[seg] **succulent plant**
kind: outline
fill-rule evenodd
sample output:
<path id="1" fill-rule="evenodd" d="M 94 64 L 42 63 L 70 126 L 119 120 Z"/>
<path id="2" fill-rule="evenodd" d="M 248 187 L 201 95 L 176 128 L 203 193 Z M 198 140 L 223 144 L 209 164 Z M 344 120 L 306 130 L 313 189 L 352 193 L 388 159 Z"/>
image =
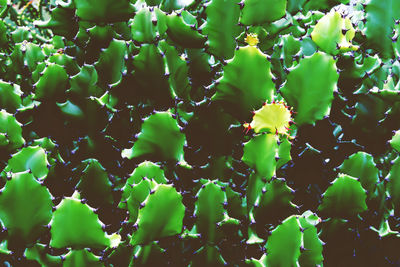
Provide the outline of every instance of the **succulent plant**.
<path id="1" fill-rule="evenodd" d="M 400 258 L 398 254 L 400 189 L 398 181 L 400 161 L 400 96 L 400 24 L 399 1 L 389 0 L 206 0 L 202 1 L 152 0 L 79 0 L 31 1 L 0 0 L 0 264 L 7 266 L 389 266 L 400 266 Z"/>

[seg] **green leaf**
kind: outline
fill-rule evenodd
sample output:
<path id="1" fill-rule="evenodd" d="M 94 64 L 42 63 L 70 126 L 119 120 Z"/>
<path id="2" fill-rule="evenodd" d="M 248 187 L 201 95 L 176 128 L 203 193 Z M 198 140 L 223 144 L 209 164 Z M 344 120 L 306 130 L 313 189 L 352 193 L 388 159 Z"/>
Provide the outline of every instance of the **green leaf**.
<path id="1" fill-rule="evenodd" d="M 318 208 L 322 213 L 332 217 L 346 218 L 353 217 L 366 210 L 367 210 L 366 199 L 367 195 L 361 184 L 357 179 L 350 176 L 344 174 L 340 174 L 338 178 L 333 181 L 331 186 L 327 189 L 323 195 L 322 204 Z"/>
<path id="2" fill-rule="evenodd" d="M 54 256 L 46 252 L 46 245 L 38 243 L 35 244 L 35 245 L 31 247 L 27 247 L 24 253 L 24 256 L 29 260 L 35 260 L 40 264 L 43 266 L 50 267 L 56 267 L 62 265 L 62 257 L 60 256 Z"/>
<path id="3" fill-rule="evenodd" d="M 161 238 L 175 235 L 182 232 L 183 220 L 185 212 L 185 207 L 182 203 L 182 196 L 177 192 L 175 188 L 169 185 L 158 185 L 153 193 L 149 195 L 145 202 L 145 206 L 139 210 L 138 221 L 138 230 L 133 233 L 131 243 L 132 245 L 145 244 L 151 241 L 160 239 Z"/>
<path id="4" fill-rule="evenodd" d="M 104 267 L 104 264 L 100 262 L 100 257 L 95 256 L 94 254 L 90 252 L 86 249 L 82 249 L 80 250 L 71 250 L 67 255 L 66 253 L 65 258 L 62 265 L 64 267 L 70 267 L 83 266 Z"/>
<path id="5" fill-rule="evenodd" d="M 155 181 L 145 178 L 143 180 L 134 185 L 132 185 L 129 191 L 130 195 L 127 196 L 126 200 L 120 203 L 120 207 L 125 208 L 128 210 L 129 214 L 129 222 L 135 223 L 137 221 L 140 208 L 142 202 L 144 202 L 151 192 L 157 185 L 157 183 L 153 182 Z"/>
<path id="6" fill-rule="evenodd" d="M 75 9 L 73 3 L 75 1 L 70 1 L 66 2 L 62 1 L 57 1 L 58 5 L 51 11 L 51 17 L 46 21 L 35 21 L 35 25 L 36 25 L 42 28 L 46 28 L 51 29 L 54 34 L 64 36 L 70 39 L 74 38 L 78 30 L 78 23 L 75 18 Z"/>
<path id="7" fill-rule="evenodd" d="M 51 221 L 51 237 L 50 246 L 57 248 L 71 247 L 74 249 L 81 249 L 86 247 L 93 248 L 103 248 L 110 245 L 110 241 L 102 230 L 103 224 L 99 221 L 98 216 L 87 204 L 84 204 L 78 199 L 74 197 L 65 197 L 56 208 Z"/>
<path id="8" fill-rule="evenodd" d="M 337 12 L 330 12 L 320 19 L 314 28 L 313 32 L 311 34 L 312 39 L 324 52 L 329 53 L 335 55 L 342 51 L 354 51 L 358 49 L 358 46 L 354 46 L 349 42 L 355 37 L 355 31 L 353 27 L 349 18 L 342 18 L 341 14 Z M 342 32 L 345 31 L 345 34 Z"/>
<path id="9" fill-rule="evenodd" d="M 335 63 L 335 60 L 330 56 L 322 52 L 318 52 L 309 57 L 306 57 L 300 61 L 298 65 L 291 69 L 287 77 L 287 81 L 280 91 L 289 105 L 292 106 L 297 113 L 295 117 L 296 125 L 311 124 L 315 123 L 315 121 L 323 119 L 324 116 L 329 115 L 334 92 L 337 88 L 337 82 L 339 77 Z"/>
<path id="10" fill-rule="evenodd" d="M 248 181 L 246 189 L 246 194 L 247 210 L 248 212 L 252 209 L 254 204 L 258 197 L 262 194 L 262 190 L 266 184 L 267 183 L 267 179 L 258 173 L 254 171 L 250 174 Z M 272 178 L 268 177 L 268 180 Z"/>
<path id="11" fill-rule="evenodd" d="M 25 61 L 27 64 L 30 72 L 33 72 L 36 68 L 38 63 L 44 61 L 45 57 L 44 52 L 43 54 L 42 49 L 39 45 L 32 43 L 27 43 L 24 45 L 25 49 Z"/>
<path id="12" fill-rule="evenodd" d="M 179 16 L 175 14 L 171 14 L 166 17 L 166 21 L 168 28 L 167 33 L 170 38 L 176 43 L 183 47 L 188 48 L 200 48 L 204 47 L 205 42 L 206 38 L 202 35 L 195 29 L 192 29 L 190 25 L 184 20 L 182 16 Z"/>
<path id="13" fill-rule="evenodd" d="M 9 161 L 4 171 L 7 172 L 17 173 L 19 172 L 30 171 L 37 179 L 41 180 L 45 179 L 49 171 L 48 166 L 49 164 L 46 153 L 44 149 L 38 146 L 29 146 L 21 149 L 19 152 L 15 153 Z"/>
<path id="14" fill-rule="evenodd" d="M 202 31 L 207 37 L 208 51 L 212 54 L 219 58 L 226 59 L 231 59 L 234 55 L 234 51 L 237 45 L 235 39 L 240 31 L 240 27 L 238 24 L 240 12 L 239 1 L 237 0 L 230 1 L 218 0 L 212 0 L 207 6 L 206 10 L 207 18 L 206 24 Z"/>
<path id="15" fill-rule="evenodd" d="M 71 77 L 70 82 L 71 88 L 67 92 L 71 94 L 78 97 L 88 97 L 90 96 L 99 97 L 105 92 L 96 85 L 98 79 L 98 75 L 96 70 L 93 65 L 83 65 L 79 73 Z"/>
<path id="16" fill-rule="evenodd" d="M 156 31 L 155 27 L 152 22 L 152 12 L 150 12 L 148 8 L 143 8 L 139 10 L 139 11 L 135 16 L 131 24 L 132 39 L 138 42 L 144 42 L 149 43 L 153 41 L 156 36 Z"/>
<path id="17" fill-rule="evenodd" d="M 185 135 L 180 132 L 180 128 L 170 112 L 157 112 L 144 120 L 142 128 L 137 140 L 131 149 L 124 149 L 121 155 L 129 159 L 142 156 L 153 156 L 161 160 L 175 160 L 179 161 L 183 159 L 183 148 L 185 141 Z"/>
<path id="18" fill-rule="evenodd" d="M 4 109 L 8 112 L 11 113 L 15 113 L 17 109 L 21 107 L 22 101 L 21 96 L 23 91 L 19 90 L 19 86 L 14 85 L 16 84 L 11 84 L 4 81 L 0 80 L 0 96 L 1 94 L 0 103 L 0 109 Z"/>
<path id="19" fill-rule="evenodd" d="M 270 267 L 285 267 L 298 266 L 297 262 L 300 255 L 300 249 L 302 245 L 302 234 L 300 230 L 300 224 L 296 216 L 291 216 L 284 220 L 281 225 L 280 225 L 273 230 L 271 234 L 268 238 L 266 246 L 267 254 L 266 260 L 265 264 Z"/>
<path id="20" fill-rule="evenodd" d="M 52 197 L 47 188 L 39 183 L 31 173 L 25 172 L 21 172 L 13 175 L 2 190 L 0 197 L 0 219 L 2 223 L 8 230 L 10 238 L 27 244 L 33 242 L 43 234 L 47 225 L 50 221 L 52 214 Z"/>
<path id="21" fill-rule="evenodd" d="M 316 228 L 316 224 L 318 224 L 320 220 L 316 215 L 309 211 L 305 211 L 299 219 L 303 234 L 303 241 L 304 251 L 302 251 L 299 258 L 299 262 L 300 266 L 311 267 L 317 266 L 323 264 L 323 256 L 322 252 L 324 243 L 319 239 L 318 233 L 318 229 Z"/>
<path id="22" fill-rule="evenodd" d="M 123 0 L 74 0 L 76 8 L 76 14 L 80 19 L 100 23 L 127 21 L 133 14 L 135 10 L 134 6 L 129 1 Z"/>
<path id="23" fill-rule="evenodd" d="M 223 68 L 223 76 L 217 85 L 215 94 L 212 98 L 213 101 L 222 101 L 226 109 L 235 115 L 238 119 L 244 119 L 249 117 L 252 111 L 261 108 L 263 103 L 272 101 L 275 88 L 273 81 L 269 62 L 266 55 L 261 52 L 257 47 L 251 46 L 242 47 L 235 51 L 235 55 L 231 61 Z"/>
<path id="24" fill-rule="evenodd" d="M 8 0 L 0 0 L 0 18 L 3 18 L 8 14 L 6 13 L 8 9 Z"/>
<path id="25" fill-rule="evenodd" d="M 396 150 L 398 152 L 400 152 L 400 130 L 398 130 L 398 132 L 397 130 L 390 141 L 390 144 L 392 148 Z"/>
<path id="26" fill-rule="evenodd" d="M 85 166 L 80 180 L 76 187 L 76 188 L 80 190 L 82 197 L 88 200 L 89 205 L 96 207 L 99 207 L 104 205 L 113 203 L 112 188 L 112 184 L 109 179 L 107 171 L 104 168 L 96 159 L 88 159 L 83 161 L 81 165 Z"/>
<path id="27" fill-rule="evenodd" d="M 119 207 L 124 208 L 126 206 L 123 201 L 126 201 L 130 196 L 134 186 L 139 184 L 145 179 L 149 180 L 153 180 L 159 184 L 166 184 L 167 182 L 163 169 L 158 165 L 150 161 L 146 161 L 139 164 L 135 169 L 127 180 L 122 190 L 121 203 L 120 201 Z M 146 198 L 141 199 L 139 203 L 143 202 Z"/>
<path id="28" fill-rule="evenodd" d="M 202 238 L 212 243 L 217 242 L 220 237 L 221 233 L 217 230 L 217 223 L 221 222 L 224 218 L 224 214 L 226 211 L 223 205 L 227 200 L 226 195 L 219 185 L 217 185 L 217 181 L 208 181 L 203 184 L 201 188 L 196 195 L 197 199 L 195 204 L 196 228 L 197 233 L 201 234 Z"/>
<path id="29" fill-rule="evenodd" d="M 242 11 L 242 15 L 240 21 L 243 24 L 247 26 L 250 25 L 262 24 L 266 22 L 270 22 L 275 21 L 279 19 L 285 15 L 286 11 L 287 0 L 244 0 L 244 7 Z"/>
<path id="30" fill-rule="evenodd" d="M 169 78 L 168 76 L 169 83 L 175 94 L 177 96 L 181 99 L 188 100 L 190 99 L 190 90 L 191 88 L 189 82 L 188 70 L 188 66 L 185 60 L 178 54 L 178 50 L 174 47 L 169 45 L 166 42 L 162 41 L 158 43 L 161 50 L 162 50 L 165 56 L 169 72 Z"/>
<path id="31" fill-rule="evenodd" d="M 277 178 L 269 181 L 264 187 L 261 194 L 257 198 L 252 212 L 257 223 L 259 223 L 263 225 L 270 222 L 273 222 L 275 218 L 278 219 L 282 219 L 294 212 L 296 212 L 296 206 L 291 202 L 294 197 L 294 190 L 287 186 L 286 181 L 281 178 Z"/>
<path id="32" fill-rule="evenodd" d="M 54 98 L 59 98 L 63 95 L 67 88 L 68 82 L 68 75 L 63 67 L 59 65 L 53 63 L 49 63 L 49 64 L 44 70 L 41 76 L 38 81 L 35 85 L 36 88 L 35 93 L 35 99 L 40 101 L 53 99 Z"/>
<path id="33" fill-rule="evenodd" d="M 14 116 L 10 114 L 3 110 L 0 110 L 0 133 L 3 137 L 2 136 L 3 142 L 2 140 L 3 145 L 1 146 L 6 146 L 6 150 L 8 151 L 12 151 L 17 148 L 21 147 L 25 142 L 25 141 L 22 137 L 22 131 L 21 124 L 16 120 Z M 7 140 L 6 142 L 4 141 Z"/>
<path id="34" fill-rule="evenodd" d="M 70 118 L 81 120 L 84 119 L 85 115 L 83 111 L 82 111 L 80 107 L 67 100 L 65 103 L 56 103 L 57 105 L 60 109 L 63 114 Z"/>
<path id="35" fill-rule="evenodd" d="M 291 155 L 291 148 L 292 144 L 287 137 L 283 137 L 285 138 L 281 138 L 278 151 L 279 159 L 277 162 L 277 164 L 276 168 L 278 169 L 284 165 L 291 160 L 292 160 Z"/>
<path id="36" fill-rule="evenodd" d="M 369 193 L 372 194 L 375 190 L 376 185 L 379 181 L 379 171 L 374 162 L 373 157 L 369 154 L 365 152 L 358 152 L 353 154 L 347 159 L 343 163 L 341 166 L 339 166 L 341 172 L 349 175 L 353 177 L 359 178 L 359 180 L 364 189 Z"/>
<path id="37" fill-rule="evenodd" d="M 246 163 L 250 167 L 254 169 L 257 173 L 264 177 L 268 179 L 275 174 L 276 166 L 276 158 L 278 155 L 278 145 L 277 143 L 278 139 L 276 135 L 272 134 L 262 134 L 254 137 L 248 142 L 244 144 L 242 161 Z"/>
<path id="38" fill-rule="evenodd" d="M 120 82 L 122 78 L 122 75 L 125 71 L 125 57 L 127 53 L 127 47 L 125 41 L 117 40 L 113 40 L 106 49 L 101 52 L 98 62 L 94 65 L 99 76 L 99 81 L 105 84 L 110 85 L 115 84 Z"/>
<path id="39" fill-rule="evenodd" d="M 369 0 L 365 8 L 366 21 L 364 29 L 364 33 L 368 39 L 369 45 L 376 50 L 385 58 L 391 58 L 393 55 L 393 49 L 391 37 L 392 37 L 392 31 L 394 27 L 396 20 L 400 19 L 400 5 L 398 1 L 394 0 Z"/>
<path id="40" fill-rule="evenodd" d="M 8 43 L 7 29 L 6 24 L 2 21 L 0 21 L 0 48 L 3 48 L 7 47 Z M 0 12 L 0 18 L 1 16 L 1 10 Z"/>
<path id="41" fill-rule="evenodd" d="M 391 198 L 391 200 L 396 210 L 400 208 L 400 179 L 397 178 L 400 176 L 400 157 L 398 157 L 394 160 L 386 179 L 387 181 L 388 179 L 387 187 L 387 191 L 389 194 Z"/>
<path id="42" fill-rule="evenodd" d="M 64 68 L 69 76 L 75 75 L 79 73 L 80 69 L 79 65 L 77 63 L 75 58 L 66 54 L 62 52 L 58 52 L 53 54 L 48 58 L 48 62 L 57 64 L 58 65 Z"/>
<path id="43" fill-rule="evenodd" d="M 134 57 L 133 62 L 134 70 L 133 74 L 136 85 L 141 89 L 141 93 L 146 97 L 151 99 L 154 101 L 168 101 L 172 99 L 171 96 L 172 96 L 171 91 L 166 75 L 166 64 L 165 60 L 162 55 L 160 49 L 156 45 L 152 44 L 143 44 L 140 48 L 139 54 Z"/>

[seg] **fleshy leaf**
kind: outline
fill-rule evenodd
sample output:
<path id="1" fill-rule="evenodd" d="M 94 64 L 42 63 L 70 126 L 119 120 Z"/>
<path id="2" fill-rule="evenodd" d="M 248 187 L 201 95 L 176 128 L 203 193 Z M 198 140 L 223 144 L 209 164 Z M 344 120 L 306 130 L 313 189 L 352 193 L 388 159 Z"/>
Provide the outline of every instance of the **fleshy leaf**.
<path id="1" fill-rule="evenodd" d="M 9 161 L 4 171 L 9 172 L 17 173 L 18 172 L 23 172 L 28 170 L 32 172 L 32 173 L 37 179 L 41 180 L 45 179 L 49 171 L 48 166 L 49 164 L 46 153 L 44 149 L 38 146 L 30 146 L 22 148 L 19 152 L 15 153 Z"/>
<path id="2" fill-rule="evenodd" d="M 287 0 L 244 0 L 244 7 L 242 11 L 242 15 L 240 21 L 242 23 L 247 26 L 249 25 L 262 24 L 266 22 L 271 22 L 279 19 L 285 15 L 286 11 Z"/>
<path id="3" fill-rule="evenodd" d="M 331 186 L 327 189 L 323 195 L 322 203 L 318 208 L 322 213 L 326 214 L 330 217 L 335 217 L 344 218 L 353 217 L 362 212 L 367 210 L 366 199 L 367 195 L 365 190 L 359 181 L 352 177 L 347 175 L 341 174 L 338 178 L 333 181 Z"/>
<path id="4" fill-rule="evenodd" d="M 243 163 L 244 162 L 262 176 L 268 178 L 272 177 L 275 173 L 276 165 L 277 164 L 276 159 L 278 155 L 278 151 L 277 136 L 273 134 L 262 134 L 252 138 L 250 141 L 244 144 L 244 153 L 242 159 Z"/>
<path id="5" fill-rule="evenodd" d="M 340 167 L 340 171 L 353 177 L 358 178 L 365 190 L 369 193 L 374 193 L 376 185 L 379 181 L 379 171 L 374 162 L 373 158 L 370 154 L 363 152 L 357 152 L 344 161 Z"/>
<path id="6" fill-rule="evenodd" d="M 240 28 L 237 24 L 238 24 L 240 12 L 240 8 L 238 4 L 238 0 L 231 1 L 217 0 L 212 0 L 206 9 L 207 22 L 202 32 L 207 36 L 208 51 L 219 58 L 228 59 L 233 58 L 236 45 L 235 37 L 239 34 Z"/>
<path id="7" fill-rule="evenodd" d="M 291 69 L 287 77 L 287 81 L 281 90 L 283 96 L 289 105 L 293 107 L 296 113 L 295 120 L 296 124 L 300 125 L 307 124 L 313 124 L 315 121 L 323 119 L 324 116 L 329 115 L 332 101 L 334 97 L 333 94 L 336 89 L 339 76 L 334 59 L 330 56 L 322 52 L 318 52 L 309 57 L 306 57 L 300 61 L 298 65 Z"/>
<path id="8" fill-rule="evenodd" d="M 21 125 L 12 114 L 7 113 L 5 110 L 0 110 L 0 147 L 5 147 L 7 151 L 12 151 L 17 148 L 20 148 L 25 142 L 22 136 L 22 130 Z"/>
<path id="9" fill-rule="evenodd" d="M 266 248 L 267 252 L 266 263 L 267 266 L 276 267 L 284 267 L 297 266 L 297 261 L 300 255 L 300 249 L 303 242 L 302 238 L 302 234 L 300 230 L 300 224 L 296 216 L 291 216 L 283 221 L 282 224 L 275 228 L 272 232 L 267 241 Z"/>
<path id="10" fill-rule="evenodd" d="M 131 243 L 132 245 L 145 244 L 151 241 L 160 239 L 161 238 L 175 235 L 182 232 L 183 220 L 185 212 L 185 207 L 182 202 L 182 196 L 177 192 L 175 188 L 169 185 L 159 185 L 152 194 L 151 193 L 144 203 L 145 206 L 139 210 L 138 221 L 138 230 L 133 233 Z"/>
<path id="11" fill-rule="evenodd" d="M 104 267 L 104 264 L 100 262 L 100 257 L 95 256 L 94 254 L 90 252 L 86 249 L 82 249 L 80 250 L 72 250 L 66 255 L 62 266 L 65 267 L 87 266 L 100 267 Z"/>
<path id="12" fill-rule="evenodd" d="M 197 200 L 195 204 L 196 227 L 196 231 L 205 239 L 212 243 L 217 242 L 218 233 L 217 232 L 217 223 L 221 222 L 224 218 L 224 212 L 226 212 L 223 205 L 226 201 L 226 196 L 219 185 L 217 185 L 217 182 L 208 181 L 207 183 L 203 184 L 201 189 L 197 192 Z"/>
<path id="13" fill-rule="evenodd" d="M 156 158 L 163 160 L 179 160 L 183 159 L 183 148 L 185 141 L 185 135 L 180 132 L 180 128 L 170 112 L 157 112 L 149 117 L 143 122 L 141 131 L 136 142 L 134 144 L 132 149 L 123 149 L 122 156 L 130 159 L 142 156 L 153 156 Z"/>
<path id="14" fill-rule="evenodd" d="M 251 46 L 246 46 L 236 50 L 235 55 L 223 69 L 223 76 L 217 85 L 215 94 L 211 99 L 215 101 L 222 101 L 226 109 L 234 114 L 238 119 L 244 119 L 248 117 L 251 111 L 262 107 L 263 103 L 272 101 L 275 89 L 270 68 L 270 63 L 267 58 L 257 47 Z"/>
<path id="15" fill-rule="evenodd" d="M 350 19 L 344 18 L 337 12 L 330 12 L 320 19 L 316 25 L 311 35 L 313 41 L 324 51 L 331 54 L 336 55 L 340 51 L 353 51 L 358 49 L 358 47 L 351 44 L 350 42 L 354 37 L 355 31 L 351 23 Z"/>
<path id="16" fill-rule="evenodd" d="M 2 190 L 0 197 L 0 218 L 2 223 L 8 229 L 10 238 L 20 242 L 27 243 L 33 242 L 43 234 L 47 225 L 50 221 L 52 214 L 52 197 L 47 188 L 39 183 L 31 173 L 25 172 L 20 172 L 12 176 L 11 180 L 7 181 L 6 185 Z"/>
<path id="17" fill-rule="evenodd" d="M 103 224 L 99 221 L 98 216 L 87 204 L 84 204 L 78 199 L 74 197 L 70 197 L 64 198 L 56 208 L 51 221 L 51 237 L 50 246 L 57 248 L 71 247 L 74 249 L 81 249 L 86 247 L 93 248 L 103 248 L 110 245 L 110 241 L 102 230 Z"/>

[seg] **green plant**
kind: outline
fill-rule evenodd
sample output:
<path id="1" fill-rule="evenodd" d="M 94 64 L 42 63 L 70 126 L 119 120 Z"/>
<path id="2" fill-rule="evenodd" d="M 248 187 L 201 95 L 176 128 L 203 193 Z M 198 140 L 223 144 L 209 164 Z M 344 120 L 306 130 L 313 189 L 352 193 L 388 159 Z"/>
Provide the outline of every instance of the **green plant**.
<path id="1" fill-rule="evenodd" d="M 239 1 L 209 0 L 100 0 L 0 0 L 0 262 L 7 266 L 345 266 L 398 266 L 400 183 L 400 123 L 400 80 L 399 1 L 391 0 L 249 0 Z"/>

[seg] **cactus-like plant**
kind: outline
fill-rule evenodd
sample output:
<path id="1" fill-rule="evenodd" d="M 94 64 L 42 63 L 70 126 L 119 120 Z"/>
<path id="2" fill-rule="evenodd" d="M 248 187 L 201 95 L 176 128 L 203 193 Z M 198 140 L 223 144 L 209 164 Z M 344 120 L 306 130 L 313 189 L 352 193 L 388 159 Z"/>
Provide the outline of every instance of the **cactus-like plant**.
<path id="1" fill-rule="evenodd" d="M 80 0 L 30 1 L 0 0 L 0 188 L 0 265 L 13 266 L 386 266 L 400 266 L 398 250 L 400 192 L 399 177 L 400 57 L 399 0 L 200 0 Z"/>
<path id="2" fill-rule="evenodd" d="M 38 182 L 32 174 L 27 171 L 14 174 L 4 187 L 0 196 L 0 205 L 1 209 L 0 214 L 0 219 L 2 223 L 8 230 L 9 240 L 16 242 L 21 242 L 25 244 L 29 244 L 33 243 L 42 235 L 45 230 L 47 225 L 50 221 L 52 214 L 52 197 L 47 188 Z"/>

